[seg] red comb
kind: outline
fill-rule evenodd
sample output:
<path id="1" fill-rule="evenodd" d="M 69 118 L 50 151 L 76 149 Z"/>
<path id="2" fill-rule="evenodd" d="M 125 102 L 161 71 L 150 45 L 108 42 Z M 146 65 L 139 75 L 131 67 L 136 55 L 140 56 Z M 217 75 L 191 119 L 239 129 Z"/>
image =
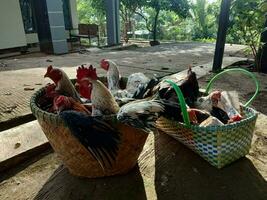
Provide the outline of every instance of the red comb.
<path id="1" fill-rule="evenodd" d="M 94 68 L 91 64 L 89 67 L 89 77 L 94 80 L 98 80 L 96 79 L 98 78 L 96 72 L 96 68 Z"/>
<path id="2" fill-rule="evenodd" d="M 51 65 L 47 67 L 47 72 L 49 72 L 53 69 L 52 65 Z"/>
<path id="3" fill-rule="evenodd" d="M 55 107 L 59 107 L 64 106 L 65 108 L 69 108 L 71 105 L 69 98 L 69 97 L 61 95 L 59 96 L 54 99 L 54 105 Z"/>
<path id="4" fill-rule="evenodd" d="M 81 65 L 81 67 L 78 67 L 77 72 L 77 73 L 76 77 L 78 82 L 82 79 L 86 77 L 89 77 L 90 76 L 90 72 L 89 69 L 84 67 L 84 65 Z"/>
<path id="5" fill-rule="evenodd" d="M 65 96 L 61 95 L 55 98 L 55 104 L 58 105 L 63 104 L 65 101 Z"/>
<path id="6" fill-rule="evenodd" d="M 88 78 L 86 77 L 93 79 L 93 80 L 97 80 L 96 68 L 92 68 L 94 67 L 91 65 L 87 68 L 82 65 L 80 65 L 82 66 L 77 69 L 77 73 L 76 78 L 77 78 L 77 82 L 79 82 L 84 78 Z"/>
<path id="7" fill-rule="evenodd" d="M 108 70 L 109 68 L 109 63 L 106 59 L 102 59 L 100 62 L 100 65 L 103 69 Z"/>

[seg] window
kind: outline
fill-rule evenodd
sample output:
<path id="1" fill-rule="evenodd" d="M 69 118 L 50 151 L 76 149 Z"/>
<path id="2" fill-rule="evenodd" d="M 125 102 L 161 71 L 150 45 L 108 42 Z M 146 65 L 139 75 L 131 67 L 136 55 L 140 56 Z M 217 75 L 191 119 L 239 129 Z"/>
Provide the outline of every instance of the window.
<path id="1" fill-rule="evenodd" d="M 70 4 L 69 0 L 62 0 L 63 6 L 63 13 L 64 17 L 65 29 L 67 30 L 71 30 L 72 28 L 72 22 L 70 8 Z"/>
<path id="2" fill-rule="evenodd" d="M 36 33 L 36 30 L 35 21 L 33 9 L 32 0 L 20 0 L 20 4 L 22 16 L 24 27 L 25 33 Z"/>

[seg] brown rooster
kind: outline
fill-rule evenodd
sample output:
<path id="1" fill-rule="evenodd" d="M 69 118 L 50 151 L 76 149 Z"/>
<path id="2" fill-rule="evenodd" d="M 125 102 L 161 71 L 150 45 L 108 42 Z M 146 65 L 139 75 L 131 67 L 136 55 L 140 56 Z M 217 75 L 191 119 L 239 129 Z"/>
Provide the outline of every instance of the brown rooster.
<path id="1" fill-rule="evenodd" d="M 44 77 L 48 77 L 52 80 L 53 80 L 56 86 L 55 89 L 59 94 L 71 97 L 80 102 L 81 102 L 79 95 L 75 89 L 75 88 L 71 81 L 67 75 L 64 71 L 58 68 L 54 68 L 50 65 L 51 66 L 48 66 L 46 74 L 45 73 Z"/>
<path id="2" fill-rule="evenodd" d="M 59 113 L 60 112 L 67 110 L 74 110 L 78 112 L 85 113 L 83 114 L 91 115 L 91 114 L 87 108 L 82 104 L 79 102 L 75 100 L 71 97 L 69 97 L 61 95 L 54 98 L 53 106 L 53 110 Z"/>
<path id="3" fill-rule="evenodd" d="M 90 83 L 92 84 L 91 100 L 92 104 L 92 116 L 101 115 L 106 115 L 115 114 L 119 111 L 119 106 L 115 100 L 115 99 L 111 93 L 101 81 L 97 80 L 98 78 L 96 73 L 96 69 L 91 65 L 90 64 L 89 68 L 79 68 L 81 69 L 77 73 L 77 76 L 81 75 L 78 73 L 85 73 L 86 77 L 81 80 L 79 84 L 84 85 Z"/>
<path id="4" fill-rule="evenodd" d="M 77 79 L 75 85 L 77 91 L 79 91 L 79 92 L 82 97 L 87 99 L 90 100 L 91 98 L 92 84 L 88 81 L 82 79 L 88 77 L 88 73 L 85 69 L 84 65 L 81 65 L 81 67 L 78 67 L 76 77 Z M 81 81 L 82 80 L 84 81 Z"/>
<path id="5" fill-rule="evenodd" d="M 55 91 L 56 85 L 54 84 L 48 84 L 44 89 L 44 94 L 38 101 L 38 106 L 44 110 L 48 111 L 49 112 L 53 112 L 53 102 L 54 98 L 60 95 L 59 93 Z"/>

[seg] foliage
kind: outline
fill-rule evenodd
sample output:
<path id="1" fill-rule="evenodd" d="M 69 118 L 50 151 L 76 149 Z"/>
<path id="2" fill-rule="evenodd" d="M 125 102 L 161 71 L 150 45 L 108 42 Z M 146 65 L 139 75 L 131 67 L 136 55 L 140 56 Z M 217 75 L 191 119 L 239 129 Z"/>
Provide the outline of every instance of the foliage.
<path id="1" fill-rule="evenodd" d="M 216 37 L 217 28 L 219 11 L 219 1 L 216 1 L 212 3 L 208 3 L 208 1 L 206 0 L 196 0 L 191 6 L 191 14 L 193 21 L 194 19 L 195 25 L 193 31 L 193 36 L 192 36 L 194 40 L 205 39 L 211 39 Z"/>
<path id="2" fill-rule="evenodd" d="M 121 27 L 125 40 L 128 41 L 128 37 L 127 32 L 138 30 L 142 32 L 146 29 L 153 35 L 153 39 L 168 40 L 192 40 L 208 42 L 214 42 L 217 36 L 218 20 L 221 0 L 214 0 L 212 3 L 208 0 L 134 0 L 120 0 L 121 4 L 120 7 Z M 264 12 L 267 13 L 267 3 L 263 3 L 264 0 L 232 0 L 232 5 L 230 15 L 230 28 L 227 35 L 227 42 L 234 43 L 245 44 L 250 45 L 253 52 L 256 56 L 259 43 L 260 34 L 263 30 L 264 20 Z M 103 36 L 105 35 L 106 24 L 105 15 L 105 0 L 77 0 L 79 19 L 81 23 L 95 23 L 99 25 Z"/>
<path id="3" fill-rule="evenodd" d="M 258 66 L 258 62 L 257 58 L 258 50 L 260 43 L 260 35 L 263 30 L 264 22 L 265 18 L 264 17 L 264 12 L 259 8 L 263 0 L 245 0 L 247 1 L 239 0 L 234 0 L 231 10 L 230 25 L 228 40 L 233 43 L 237 43 L 246 44 L 250 46 L 256 62 L 256 66 Z"/>
<path id="4" fill-rule="evenodd" d="M 132 27 L 133 17 L 137 9 L 145 5 L 145 0 L 134 0 L 136 1 L 130 0 L 120 0 L 121 5 L 120 6 L 120 15 L 123 23 L 123 27 L 124 39 L 127 44 L 129 38 L 128 37 L 128 32 L 131 28 Z"/>
<path id="5" fill-rule="evenodd" d="M 141 7 L 136 13 L 144 19 L 146 24 L 146 28 L 153 34 L 153 40 L 156 41 L 157 34 L 159 33 L 158 24 L 159 17 L 161 11 L 171 11 L 181 18 L 185 18 L 188 14 L 189 9 L 189 5 L 187 0 L 152 0 L 143 2 L 144 4 L 144 8 L 146 8 L 147 14 Z"/>
<path id="6" fill-rule="evenodd" d="M 77 6 L 79 22 L 82 23 L 92 24 L 90 23 L 98 24 L 99 26 L 100 37 L 101 36 L 105 36 L 106 34 L 106 24 L 105 13 L 104 0 L 96 0 L 98 1 L 92 0 L 77 0 Z"/>

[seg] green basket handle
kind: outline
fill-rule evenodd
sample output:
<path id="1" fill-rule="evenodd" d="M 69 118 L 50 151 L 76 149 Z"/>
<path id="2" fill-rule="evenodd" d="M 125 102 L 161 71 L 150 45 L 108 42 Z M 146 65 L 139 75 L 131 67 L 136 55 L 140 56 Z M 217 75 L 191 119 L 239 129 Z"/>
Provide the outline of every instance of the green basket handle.
<path id="1" fill-rule="evenodd" d="M 212 86 L 214 81 L 216 80 L 224 74 L 230 72 L 241 72 L 247 75 L 253 79 L 255 83 L 256 87 L 256 90 L 254 94 L 247 102 L 244 106 L 245 107 L 249 106 L 256 97 L 258 95 L 259 91 L 259 83 L 257 79 L 254 74 L 244 69 L 240 68 L 234 68 L 232 69 L 227 69 L 219 73 L 212 78 L 208 84 L 206 88 L 206 89 L 205 93 L 206 91 L 207 95 L 210 90 Z"/>
<path id="2" fill-rule="evenodd" d="M 182 114 L 183 119 L 186 126 L 189 127 L 191 126 L 189 116 L 188 114 L 186 105 L 184 97 L 182 92 L 177 84 L 172 81 L 167 79 L 168 80 L 163 80 L 166 82 L 170 84 L 174 89 L 177 95 L 178 99 L 180 103 Z"/>

